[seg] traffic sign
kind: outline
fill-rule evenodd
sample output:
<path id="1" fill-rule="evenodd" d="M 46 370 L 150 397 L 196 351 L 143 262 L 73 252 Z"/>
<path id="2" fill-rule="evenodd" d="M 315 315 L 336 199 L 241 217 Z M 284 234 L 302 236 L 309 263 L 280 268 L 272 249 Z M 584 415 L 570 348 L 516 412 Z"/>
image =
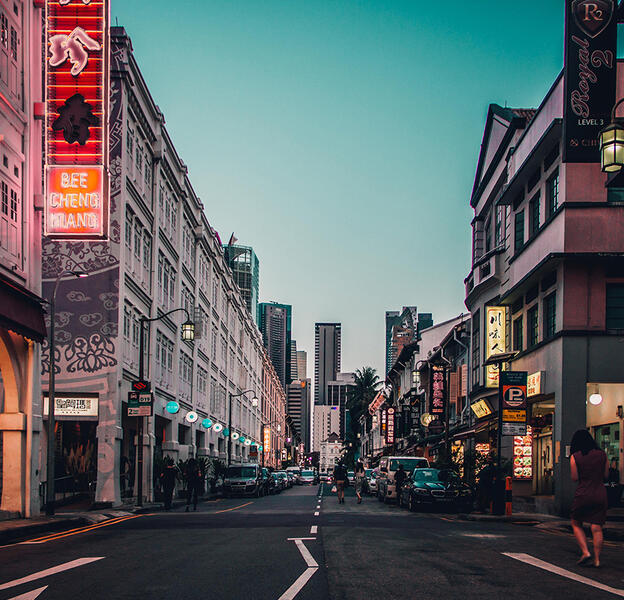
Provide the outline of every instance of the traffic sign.
<path id="1" fill-rule="evenodd" d="M 153 399 L 153 395 L 151 392 L 141 393 L 134 391 L 130 391 L 128 394 L 128 416 L 152 416 Z"/>
<path id="2" fill-rule="evenodd" d="M 500 385 L 499 389 L 500 405 L 500 425 L 502 435 L 510 435 L 514 436 L 526 434 L 527 412 L 527 372 L 521 371 L 503 371 L 500 375 Z"/>
<path id="3" fill-rule="evenodd" d="M 138 392 L 147 392 L 151 391 L 151 385 L 149 381 L 145 380 L 136 380 L 131 382 L 131 390 Z"/>

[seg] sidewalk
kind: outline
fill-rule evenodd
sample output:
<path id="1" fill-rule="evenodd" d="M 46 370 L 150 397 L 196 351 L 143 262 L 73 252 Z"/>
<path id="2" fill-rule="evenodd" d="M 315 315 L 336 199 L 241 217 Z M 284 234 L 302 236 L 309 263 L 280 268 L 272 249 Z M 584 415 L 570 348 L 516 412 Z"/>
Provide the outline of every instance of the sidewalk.
<path id="1" fill-rule="evenodd" d="M 114 518 L 136 514 L 143 514 L 164 511 L 164 503 L 159 502 L 155 503 L 146 503 L 141 507 L 137 507 L 133 504 L 128 504 L 96 510 L 85 510 L 75 511 L 69 510 L 65 507 L 60 507 L 52 517 L 43 516 L 27 519 L 13 519 L 0 521 L 0 546 L 17 542 L 36 536 L 51 533 L 61 532 L 102 522 Z M 172 503 L 172 508 L 178 508 L 186 504 L 186 499 L 175 499 Z M 199 503 L 217 498 L 216 494 L 199 497 Z"/>
<path id="2" fill-rule="evenodd" d="M 554 515 L 522 512 L 518 512 L 511 515 L 495 515 L 474 513 L 459 515 L 461 519 L 470 521 L 493 522 L 507 522 L 515 524 L 533 525 L 541 529 L 566 533 L 572 533 L 570 521 Z M 615 508 L 608 511 L 607 521 L 603 529 L 604 536 L 605 540 L 616 541 L 624 541 L 624 508 Z M 585 529 L 589 530 L 588 525 Z"/>

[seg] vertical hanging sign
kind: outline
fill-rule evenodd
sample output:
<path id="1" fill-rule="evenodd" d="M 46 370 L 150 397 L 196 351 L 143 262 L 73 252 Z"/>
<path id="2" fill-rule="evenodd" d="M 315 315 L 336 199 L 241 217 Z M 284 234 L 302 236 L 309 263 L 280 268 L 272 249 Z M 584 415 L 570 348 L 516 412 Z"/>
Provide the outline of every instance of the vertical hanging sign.
<path id="1" fill-rule="evenodd" d="M 506 342 L 506 306 L 486 306 L 486 359 L 496 354 L 500 354 L 505 352 Z M 499 370 L 497 365 L 486 365 L 486 387 L 493 388 L 498 387 L 499 381 Z"/>
<path id="2" fill-rule="evenodd" d="M 446 406 L 446 371 L 443 366 L 435 365 L 431 365 L 430 374 L 430 387 L 429 410 L 430 415 L 440 416 L 445 414 Z"/>
<path id="3" fill-rule="evenodd" d="M 109 0 L 46 0 L 46 49 L 45 72 L 46 104 L 45 134 L 46 178 L 44 226 L 44 235 L 58 239 L 107 239 L 109 215 L 108 182 L 108 107 L 109 85 Z"/>
<path id="4" fill-rule="evenodd" d="M 615 0 L 566 0 L 565 34 L 564 101 L 563 135 L 564 139 L 563 161 L 582 163 L 600 162 L 598 135 L 601 129 L 610 123 L 610 112 L 615 102 L 616 86 L 617 5 Z"/>

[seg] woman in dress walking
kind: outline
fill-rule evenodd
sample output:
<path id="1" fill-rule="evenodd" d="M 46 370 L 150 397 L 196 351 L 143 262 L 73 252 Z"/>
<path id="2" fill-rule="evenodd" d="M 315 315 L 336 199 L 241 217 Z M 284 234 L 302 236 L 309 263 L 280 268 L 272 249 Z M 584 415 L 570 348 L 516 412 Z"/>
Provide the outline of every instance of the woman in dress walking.
<path id="1" fill-rule="evenodd" d="M 572 480 L 578 482 L 571 510 L 571 522 L 575 537 L 581 551 L 581 556 L 577 563 L 581 565 L 590 563 L 591 555 L 588 548 L 586 536 L 583 527 L 583 523 L 590 523 L 593 541 L 594 555 L 592 565 L 597 568 L 600 566 L 600 556 L 603 543 L 603 533 L 602 529 L 606 519 L 607 503 L 607 497 L 604 480 L 608 475 L 609 466 L 605 452 L 599 449 L 594 439 L 586 429 L 576 431 L 572 439 L 570 464 Z"/>
<path id="2" fill-rule="evenodd" d="M 366 474 L 365 470 L 364 465 L 361 459 L 358 459 L 355 468 L 355 489 L 357 497 L 357 502 L 358 504 L 362 502 L 362 494 L 366 478 Z"/>

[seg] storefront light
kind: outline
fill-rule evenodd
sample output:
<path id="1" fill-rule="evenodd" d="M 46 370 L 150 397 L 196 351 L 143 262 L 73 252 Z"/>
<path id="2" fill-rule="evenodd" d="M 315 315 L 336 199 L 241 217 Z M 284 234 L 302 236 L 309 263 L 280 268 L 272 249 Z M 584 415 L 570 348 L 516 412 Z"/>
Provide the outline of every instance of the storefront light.
<path id="1" fill-rule="evenodd" d="M 195 411 L 192 411 L 188 412 L 185 418 L 187 422 L 192 423 L 196 422 L 197 421 L 199 416 L 198 415 Z"/>
<path id="2" fill-rule="evenodd" d="M 232 438 L 232 440 L 238 440 L 240 436 L 238 432 L 232 432 L 231 436 Z"/>
<path id="3" fill-rule="evenodd" d="M 206 418 L 204 419 L 203 419 L 201 424 L 205 429 L 209 429 L 211 428 L 213 424 L 211 420 L 212 419 Z"/>
<path id="4" fill-rule="evenodd" d="M 613 122 L 599 133 L 599 141 L 601 161 L 601 167 L 603 172 L 615 172 L 621 170 L 624 165 L 624 125 L 616 122 Z"/>
<path id="5" fill-rule="evenodd" d="M 180 407 L 178 403 L 174 401 L 169 401 L 171 402 L 168 402 L 165 408 L 166 411 L 171 414 L 175 414 L 179 411 Z"/>
<path id="6" fill-rule="evenodd" d="M 218 433 L 220 433 L 224 429 L 222 424 L 220 423 L 215 423 L 213 427 L 214 431 Z"/>
<path id="7" fill-rule="evenodd" d="M 594 393 L 590 395 L 589 400 L 590 404 L 597 406 L 601 404 L 603 400 L 602 395 L 598 393 Z"/>
<path id="8" fill-rule="evenodd" d="M 252 444 L 252 440 L 248 438 L 244 440 L 244 444 L 247 446 L 250 446 Z"/>

